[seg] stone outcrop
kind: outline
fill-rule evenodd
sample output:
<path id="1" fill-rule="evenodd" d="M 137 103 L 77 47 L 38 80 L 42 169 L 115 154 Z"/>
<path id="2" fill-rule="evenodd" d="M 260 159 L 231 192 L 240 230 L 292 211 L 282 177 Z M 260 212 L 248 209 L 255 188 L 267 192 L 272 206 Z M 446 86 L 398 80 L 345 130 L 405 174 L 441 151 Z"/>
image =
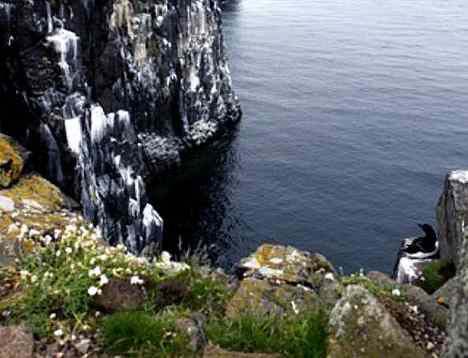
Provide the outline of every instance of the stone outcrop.
<path id="1" fill-rule="evenodd" d="M 403 357 L 413 358 L 426 356 L 424 352 L 417 347 L 408 335 L 386 309 L 376 298 L 365 289 L 356 285 L 349 285 L 343 296 L 333 309 L 330 316 L 331 337 L 328 357 L 345 358 L 358 357 L 362 358 L 369 357 Z"/>
<path id="2" fill-rule="evenodd" d="M 448 174 L 444 184 L 444 188 L 437 206 L 437 212 L 438 234 L 440 245 L 441 254 L 442 258 L 453 260 L 456 266 L 459 267 L 461 249 L 464 244 L 464 228 L 468 220 L 468 171 L 457 170 Z"/>
<path id="3" fill-rule="evenodd" d="M 451 358 L 465 357 L 468 356 L 468 241 L 466 235 L 459 253 L 459 266 L 457 276 L 452 279 L 451 285 L 455 285 L 451 290 L 452 296 L 450 300 L 450 311 L 449 334 L 446 346 L 444 357 Z"/>
<path id="4" fill-rule="evenodd" d="M 32 151 L 35 165 L 50 180 L 81 202 L 85 217 L 102 228 L 104 235 L 113 243 L 124 243 L 134 252 L 150 251 L 161 239 L 163 222 L 149 201 L 145 186 L 151 177 L 178 163 L 184 150 L 204 144 L 238 120 L 240 113 L 238 101 L 232 91 L 230 74 L 224 50 L 219 7 L 217 0 L 106 0 L 102 1 L 86 0 L 75 1 L 67 0 L 0 0 L 0 105 L 3 110 L 0 130 L 14 137 Z M 16 163 L 0 162 L 0 168 L 10 176 L 16 176 Z"/>

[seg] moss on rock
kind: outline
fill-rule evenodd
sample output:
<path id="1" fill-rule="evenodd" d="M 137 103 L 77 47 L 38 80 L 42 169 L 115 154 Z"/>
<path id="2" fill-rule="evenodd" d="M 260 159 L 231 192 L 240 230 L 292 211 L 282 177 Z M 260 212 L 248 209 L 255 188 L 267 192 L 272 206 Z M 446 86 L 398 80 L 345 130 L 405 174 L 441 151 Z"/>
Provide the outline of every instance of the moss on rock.
<path id="1" fill-rule="evenodd" d="M 23 170 L 25 163 L 22 153 L 25 153 L 25 150 L 21 148 L 17 145 L 8 137 L 0 133 L 0 187 L 7 188 L 11 186 L 15 182 L 18 180 Z"/>
<path id="2" fill-rule="evenodd" d="M 422 358 L 426 355 L 413 341 L 405 330 L 403 330 L 395 319 L 373 295 L 363 287 L 356 285 L 349 285 L 344 295 L 331 312 L 330 321 L 331 335 L 328 358 L 374 358 L 379 357 Z"/>

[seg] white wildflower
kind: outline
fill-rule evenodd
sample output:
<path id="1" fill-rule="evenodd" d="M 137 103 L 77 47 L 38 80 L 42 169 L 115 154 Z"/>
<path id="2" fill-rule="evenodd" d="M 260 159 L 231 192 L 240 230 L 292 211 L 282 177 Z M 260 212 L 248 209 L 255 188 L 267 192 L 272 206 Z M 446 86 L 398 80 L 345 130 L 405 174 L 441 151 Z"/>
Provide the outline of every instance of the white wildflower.
<path id="1" fill-rule="evenodd" d="M 26 279 L 30 274 L 27 270 L 21 270 L 20 273 L 20 275 L 22 279 Z"/>
<path id="2" fill-rule="evenodd" d="M 101 275 L 100 278 L 99 285 L 102 286 L 106 285 L 109 281 L 109 280 L 106 275 Z"/>
<path id="3" fill-rule="evenodd" d="M 31 283 L 35 283 L 36 282 L 38 278 L 37 275 L 32 275 L 31 278 Z"/>
<path id="4" fill-rule="evenodd" d="M 60 257 L 61 256 L 61 252 L 59 249 L 56 253 L 56 257 Z"/>
<path id="5" fill-rule="evenodd" d="M 89 286 L 88 293 L 91 296 L 96 296 L 94 295 L 98 294 L 99 289 L 97 287 L 93 286 L 91 286 L 90 288 Z"/>
<path id="6" fill-rule="evenodd" d="M 70 247 L 66 247 L 65 251 L 68 255 L 72 253 L 73 251 L 74 250 Z"/>
<path id="7" fill-rule="evenodd" d="M 108 256 L 105 254 L 103 254 L 97 257 L 98 259 L 98 260 L 102 261 L 106 261 L 108 260 Z"/>
<path id="8" fill-rule="evenodd" d="M 401 296 L 401 293 L 399 289 L 393 289 L 392 291 L 392 295 L 397 296 Z"/>
<path id="9" fill-rule="evenodd" d="M 56 318 L 56 313 L 51 313 L 53 314 L 50 314 L 49 318 L 53 320 L 54 319 Z"/>
<path id="10" fill-rule="evenodd" d="M 54 336 L 59 337 L 63 336 L 64 333 L 62 329 L 57 329 L 59 330 L 54 331 Z"/>
<path id="11" fill-rule="evenodd" d="M 96 277 L 100 276 L 102 272 L 101 271 L 100 267 L 98 266 L 97 265 L 94 269 L 90 270 L 89 271 L 89 277 Z"/>
<path id="12" fill-rule="evenodd" d="M 144 282 L 140 277 L 136 276 L 132 276 L 130 280 L 131 285 L 142 285 Z"/>

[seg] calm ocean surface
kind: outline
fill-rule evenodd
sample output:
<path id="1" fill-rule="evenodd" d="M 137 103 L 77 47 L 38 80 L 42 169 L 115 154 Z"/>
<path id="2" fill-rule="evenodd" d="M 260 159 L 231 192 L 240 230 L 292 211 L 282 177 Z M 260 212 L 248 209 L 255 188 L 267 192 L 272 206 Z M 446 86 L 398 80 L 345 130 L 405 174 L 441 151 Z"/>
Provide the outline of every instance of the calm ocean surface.
<path id="1" fill-rule="evenodd" d="M 445 174 L 451 169 L 468 167 L 468 2 L 464 0 L 435 1 L 425 0 L 231 0 L 224 7 L 224 28 L 234 85 L 243 107 L 243 121 L 231 142 L 220 147 L 216 155 L 212 149 L 200 154 L 183 169 L 184 174 L 167 184 L 164 192 L 158 194 L 162 204 L 159 208 L 165 219 L 168 238 L 210 245 L 212 255 L 228 267 L 263 242 L 291 244 L 303 249 L 320 252 L 346 271 L 378 269 L 390 273 L 400 239 L 417 233 L 416 222 L 435 222 L 434 211 Z"/>

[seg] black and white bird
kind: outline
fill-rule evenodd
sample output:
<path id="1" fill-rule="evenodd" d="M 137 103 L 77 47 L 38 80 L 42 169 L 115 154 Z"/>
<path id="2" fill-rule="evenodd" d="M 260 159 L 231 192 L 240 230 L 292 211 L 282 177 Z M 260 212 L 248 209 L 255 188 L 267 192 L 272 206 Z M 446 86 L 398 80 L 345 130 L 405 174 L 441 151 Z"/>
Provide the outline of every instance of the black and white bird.
<path id="1" fill-rule="evenodd" d="M 426 263 L 439 258 L 439 246 L 436 233 L 432 226 L 428 224 L 417 224 L 421 228 L 425 235 L 419 237 L 406 239 L 402 240 L 393 273 L 394 279 L 401 283 L 411 283 L 418 279 L 422 273 L 421 269 Z"/>

